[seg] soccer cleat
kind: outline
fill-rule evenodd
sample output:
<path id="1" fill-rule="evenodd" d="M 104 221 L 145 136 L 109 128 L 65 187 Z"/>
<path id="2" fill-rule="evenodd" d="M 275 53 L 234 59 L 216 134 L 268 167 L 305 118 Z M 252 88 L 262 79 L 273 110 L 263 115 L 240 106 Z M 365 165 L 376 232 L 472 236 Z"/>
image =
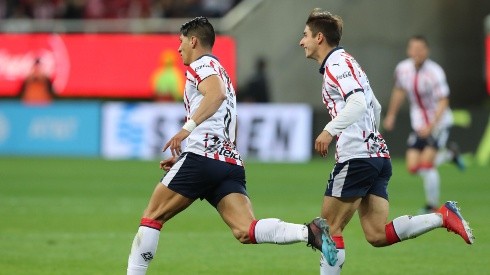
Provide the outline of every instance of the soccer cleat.
<path id="1" fill-rule="evenodd" d="M 452 162 L 457 166 L 459 170 L 464 171 L 466 167 L 466 166 L 462 157 L 459 150 L 459 146 L 456 143 L 452 142 L 451 142 L 448 147 L 448 149 L 452 154 Z"/>
<path id="2" fill-rule="evenodd" d="M 329 231 L 329 227 L 325 219 L 318 217 L 313 220 L 313 221 L 306 225 L 308 229 L 308 241 L 307 246 L 312 248 L 314 250 L 320 250 L 330 266 L 334 266 L 338 261 L 337 254 L 338 251 L 335 244 L 330 235 Z"/>
<path id="3" fill-rule="evenodd" d="M 457 202 L 453 201 L 447 201 L 437 212 L 441 214 L 443 219 L 443 225 L 448 231 L 453 232 L 459 235 L 464 239 L 467 244 L 473 244 L 475 238 L 473 235 L 472 230 L 469 226 L 468 222 L 464 220 L 457 205 Z"/>

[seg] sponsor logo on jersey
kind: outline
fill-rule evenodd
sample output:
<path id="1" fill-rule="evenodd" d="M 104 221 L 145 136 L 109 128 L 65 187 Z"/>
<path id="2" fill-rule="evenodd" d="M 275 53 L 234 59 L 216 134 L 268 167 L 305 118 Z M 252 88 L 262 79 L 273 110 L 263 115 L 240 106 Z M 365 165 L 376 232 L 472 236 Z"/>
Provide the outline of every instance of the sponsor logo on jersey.
<path id="1" fill-rule="evenodd" d="M 350 77 L 352 77 L 352 75 L 350 71 L 347 71 L 341 74 L 336 76 L 336 79 L 339 80 Z"/>

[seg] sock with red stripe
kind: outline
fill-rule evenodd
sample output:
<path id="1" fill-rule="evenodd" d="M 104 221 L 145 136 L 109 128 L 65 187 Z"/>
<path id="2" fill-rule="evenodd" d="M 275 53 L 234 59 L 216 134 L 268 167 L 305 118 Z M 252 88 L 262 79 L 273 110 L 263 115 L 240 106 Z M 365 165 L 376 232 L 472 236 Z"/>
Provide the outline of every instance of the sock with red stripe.
<path id="1" fill-rule="evenodd" d="M 432 213 L 430 214 L 421 215 L 415 216 L 409 216 L 407 215 L 395 218 L 392 222 L 388 223 L 385 227 L 387 243 L 389 245 L 402 241 L 416 237 L 434 229 L 442 226 L 442 217 L 438 214 Z"/>
<path id="2" fill-rule="evenodd" d="M 337 250 L 338 250 L 337 255 L 338 260 L 336 264 L 334 266 L 330 266 L 325 258 L 324 258 L 323 254 L 321 254 L 320 265 L 320 274 L 323 275 L 337 275 L 341 273 L 342 268 L 343 264 L 345 261 L 345 248 L 344 243 L 343 236 L 332 236 L 332 240 L 335 242 Z"/>
<path id="3" fill-rule="evenodd" d="M 294 224 L 285 222 L 281 220 L 273 218 L 269 218 L 267 219 L 261 219 L 253 222 L 250 227 L 249 234 L 250 239 L 252 243 L 265 243 L 286 244 L 300 242 L 308 242 L 308 230 L 306 225 Z"/>
<path id="4" fill-rule="evenodd" d="M 150 262 L 153 258 L 156 252 L 157 247 L 161 228 L 162 228 L 162 224 L 158 221 L 146 218 L 143 218 L 141 221 L 140 226 L 136 235 L 133 241 L 131 250 L 128 261 L 127 275 L 142 275 L 146 274 L 147 269 Z"/>

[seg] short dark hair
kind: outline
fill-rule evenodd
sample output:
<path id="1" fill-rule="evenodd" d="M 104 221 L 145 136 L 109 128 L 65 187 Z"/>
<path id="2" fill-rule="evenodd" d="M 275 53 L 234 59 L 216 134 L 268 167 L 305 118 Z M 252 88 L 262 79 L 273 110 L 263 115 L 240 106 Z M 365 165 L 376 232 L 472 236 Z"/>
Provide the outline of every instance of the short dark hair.
<path id="1" fill-rule="evenodd" d="M 340 42 L 342 34 L 343 22 L 340 16 L 331 14 L 330 12 L 323 10 L 319 8 L 315 8 L 310 14 L 305 24 L 311 29 L 313 35 L 317 35 L 320 31 L 326 38 L 327 42 L 330 46 L 338 46 Z"/>
<path id="2" fill-rule="evenodd" d="M 409 39 L 409 41 L 413 40 L 417 40 L 422 42 L 425 43 L 426 46 L 429 47 L 429 44 L 427 38 L 425 36 L 418 34 L 414 35 L 412 35 Z"/>
<path id="3" fill-rule="evenodd" d="M 213 27 L 206 17 L 197 17 L 183 24 L 180 29 L 181 34 L 187 37 L 192 36 L 196 36 L 201 42 L 202 46 L 211 48 L 214 46 L 215 38 L 215 32 Z"/>

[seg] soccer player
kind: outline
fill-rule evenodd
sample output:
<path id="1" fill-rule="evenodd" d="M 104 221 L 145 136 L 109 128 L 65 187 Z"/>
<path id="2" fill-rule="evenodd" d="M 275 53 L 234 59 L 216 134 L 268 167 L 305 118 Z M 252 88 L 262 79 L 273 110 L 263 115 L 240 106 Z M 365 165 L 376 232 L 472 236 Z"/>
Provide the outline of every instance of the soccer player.
<path id="1" fill-rule="evenodd" d="M 336 260 L 335 246 L 329 234 L 328 223 L 322 218 L 317 218 L 307 225 L 293 224 L 273 218 L 257 220 L 254 216 L 251 203 L 247 195 L 246 188 L 245 173 L 242 160 L 235 146 L 237 116 L 235 91 L 227 73 L 216 57 L 212 55 L 212 49 L 215 39 L 215 33 L 213 27 L 205 17 L 198 17 L 182 25 L 180 32 L 180 45 L 178 49 L 183 62 L 187 66 L 184 99 L 184 104 L 187 111 L 187 120 L 182 129 L 165 144 L 163 150 L 170 149 L 173 157 L 160 162 L 160 167 L 167 172 L 155 189 L 143 214 L 138 231 L 134 239 L 128 261 L 127 275 L 146 274 L 149 263 L 154 257 L 163 224 L 192 204 L 198 198 L 205 199 L 216 209 L 235 237 L 243 244 L 260 243 L 268 243 L 285 244 L 303 242 L 315 249 L 322 251 L 333 266 Z M 187 138 L 187 146 L 182 150 L 181 144 Z"/>
<path id="2" fill-rule="evenodd" d="M 449 134 L 449 129 L 452 124 L 452 116 L 449 107 L 449 89 L 443 69 L 436 63 L 429 58 L 429 48 L 427 40 L 422 36 L 413 36 L 408 40 L 407 54 L 409 58 L 402 61 L 395 68 L 395 82 L 388 110 L 384 122 L 384 129 L 388 131 L 393 130 L 397 114 L 406 96 L 409 97 L 411 124 L 413 130 L 410 134 L 407 142 L 408 148 L 406 154 L 406 165 L 410 173 L 420 175 L 423 180 L 426 204 L 422 211 L 427 213 L 436 211 L 439 204 L 440 190 L 440 178 L 437 168 L 437 160 L 450 150 L 438 150 L 444 148 Z M 453 148 L 452 157 L 460 168 L 464 168 L 463 162 Z"/>
<path id="3" fill-rule="evenodd" d="M 302 38 L 299 43 L 304 50 L 306 57 L 318 62 L 323 79 L 322 92 L 322 99 L 332 118 L 326 125 L 315 141 L 315 150 L 323 156 L 327 155 L 329 146 L 335 136 L 336 142 L 336 161 L 326 189 L 322 209 L 322 217 L 326 219 L 330 226 L 330 232 L 338 250 L 338 262 L 333 266 L 327 265 L 323 254 L 320 261 L 320 274 L 339 274 L 345 259 L 345 249 L 342 232 L 356 211 L 359 215 L 361 225 L 368 243 L 376 247 L 383 247 L 418 236 L 436 228 L 442 227 L 459 235 L 469 244 L 473 243 L 473 236 L 467 222 L 463 219 L 455 202 L 450 201 L 441 206 L 437 213 L 414 216 L 400 216 L 389 222 L 387 221 L 389 208 L 387 186 L 392 174 L 392 169 L 389 152 L 385 141 L 378 130 L 380 121 L 381 108 L 371 88 L 366 74 L 356 60 L 339 45 L 342 34 L 343 22 L 341 18 L 321 9 L 314 9 L 308 17 Z"/>

